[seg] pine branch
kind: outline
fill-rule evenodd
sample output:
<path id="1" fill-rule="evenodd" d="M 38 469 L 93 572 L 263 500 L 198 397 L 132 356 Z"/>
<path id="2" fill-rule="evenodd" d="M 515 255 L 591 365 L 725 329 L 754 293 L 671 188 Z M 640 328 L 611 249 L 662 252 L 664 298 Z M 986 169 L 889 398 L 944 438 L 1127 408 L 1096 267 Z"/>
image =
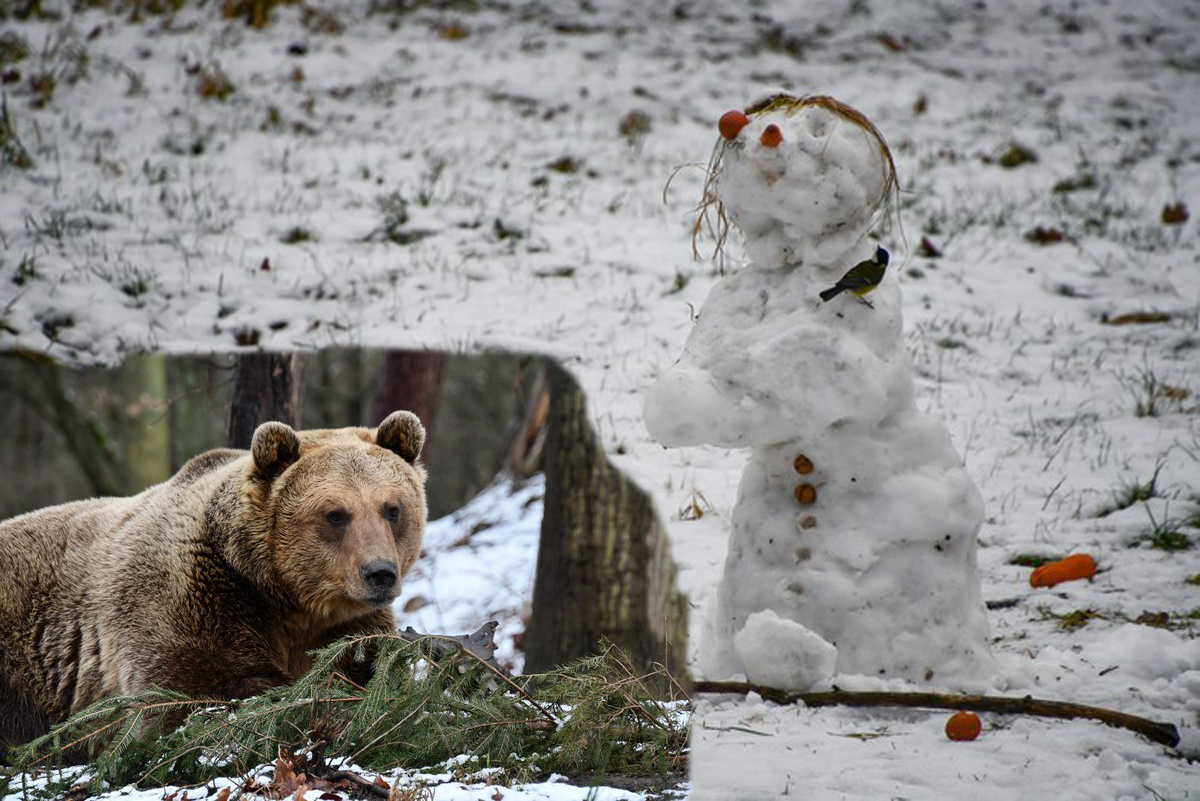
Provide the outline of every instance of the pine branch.
<path id="1" fill-rule="evenodd" d="M 813 707 L 839 705 L 860 707 L 881 706 L 921 707 L 1028 715 L 1067 719 L 1093 719 L 1111 726 L 1123 728 L 1139 733 L 1151 741 L 1171 747 L 1177 746 L 1180 740 L 1177 728 L 1172 724 L 1159 722 L 1103 708 L 1072 703 L 1038 699 L 1027 696 L 1020 698 L 974 695 L 961 695 L 915 692 L 860 692 L 836 690 L 827 692 L 789 693 L 775 688 L 739 682 L 696 681 L 693 685 L 693 693 L 724 693 L 743 694 L 754 692 L 766 699 L 779 704 L 803 703 Z"/>
<path id="2" fill-rule="evenodd" d="M 294 683 L 245 700 L 197 700 L 157 689 L 134 697 L 107 698 L 55 727 L 48 734 L 9 754 L 20 771 L 63 758 L 69 749 L 86 746 L 92 762 L 91 784 L 155 786 L 204 782 L 217 776 L 248 775 L 280 754 L 327 749 L 380 772 L 401 765 L 435 766 L 466 752 L 516 771 L 528 771 L 536 754 L 537 771 L 630 773 L 652 776 L 675 770 L 687 741 L 685 726 L 653 698 L 648 682 L 658 676 L 637 676 L 625 656 L 615 649 L 538 676 L 538 690 L 523 686 L 488 660 L 492 653 L 479 647 L 481 631 L 491 641 L 494 625 L 461 639 L 410 634 L 408 638 L 389 634 L 364 635 L 342 640 L 314 653 L 313 668 Z M 373 671 L 365 686 L 346 678 L 347 663 L 371 658 Z M 327 773 L 323 760 L 317 758 L 307 769 Z"/>

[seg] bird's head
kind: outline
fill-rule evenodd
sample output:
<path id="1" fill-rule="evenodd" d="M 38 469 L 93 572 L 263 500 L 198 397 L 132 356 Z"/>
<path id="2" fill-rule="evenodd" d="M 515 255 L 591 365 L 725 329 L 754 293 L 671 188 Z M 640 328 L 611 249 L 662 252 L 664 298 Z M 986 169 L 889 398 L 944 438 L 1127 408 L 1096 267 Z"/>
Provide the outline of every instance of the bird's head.
<path id="1" fill-rule="evenodd" d="M 881 266 L 886 267 L 889 262 L 889 254 L 887 250 L 881 246 L 878 246 L 875 254 L 875 262 Z"/>

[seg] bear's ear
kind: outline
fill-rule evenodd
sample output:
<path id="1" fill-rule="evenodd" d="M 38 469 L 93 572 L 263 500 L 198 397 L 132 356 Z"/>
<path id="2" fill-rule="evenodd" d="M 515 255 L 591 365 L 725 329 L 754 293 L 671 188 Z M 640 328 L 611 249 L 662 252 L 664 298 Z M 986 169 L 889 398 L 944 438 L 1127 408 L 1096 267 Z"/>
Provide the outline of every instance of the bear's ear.
<path id="1" fill-rule="evenodd" d="M 425 429 L 416 415 L 407 411 L 396 411 L 391 414 L 379 425 L 376 435 L 376 444 L 394 452 L 409 463 L 415 463 L 425 441 Z"/>
<path id="2" fill-rule="evenodd" d="M 251 452 L 255 466 L 260 478 L 266 481 L 272 481 L 289 466 L 298 460 L 300 453 L 300 441 L 295 431 L 287 425 L 279 422 L 267 422 L 258 426 L 252 438 Z"/>

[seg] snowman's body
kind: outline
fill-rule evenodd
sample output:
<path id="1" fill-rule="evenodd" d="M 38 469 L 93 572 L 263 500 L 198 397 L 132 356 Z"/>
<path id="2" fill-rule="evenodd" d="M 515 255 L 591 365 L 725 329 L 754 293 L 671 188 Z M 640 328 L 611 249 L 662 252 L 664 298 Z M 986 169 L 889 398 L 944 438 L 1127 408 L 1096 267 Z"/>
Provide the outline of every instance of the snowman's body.
<path id="1" fill-rule="evenodd" d="M 740 674 L 790 689 L 806 689 L 837 672 L 884 676 L 978 688 L 994 673 L 975 565 L 975 538 L 983 516 L 981 499 L 942 426 L 916 410 L 895 276 L 889 272 L 866 304 L 848 292 L 824 303 L 818 296 L 851 266 L 875 253 L 875 245 L 864 240 L 876 206 L 890 185 L 880 142 L 873 133 L 818 105 L 763 113 L 747 125 L 722 161 L 717 193 L 743 234 L 751 263 L 713 286 L 679 361 L 659 379 L 647 398 L 646 419 L 650 432 L 666 446 L 710 444 L 752 448 L 733 514 L 731 540 L 701 672 L 711 676 Z M 771 123 L 783 130 L 781 144 L 763 147 L 759 133 Z"/>

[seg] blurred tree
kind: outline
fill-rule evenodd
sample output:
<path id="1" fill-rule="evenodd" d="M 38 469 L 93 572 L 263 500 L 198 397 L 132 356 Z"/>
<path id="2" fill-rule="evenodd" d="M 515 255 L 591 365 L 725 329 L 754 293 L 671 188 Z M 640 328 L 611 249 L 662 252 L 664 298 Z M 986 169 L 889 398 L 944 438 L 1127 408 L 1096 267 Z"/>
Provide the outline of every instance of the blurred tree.
<path id="1" fill-rule="evenodd" d="M 397 410 L 407 410 L 415 413 L 425 427 L 426 435 L 421 457 L 423 462 L 428 466 L 433 449 L 434 434 L 448 354 L 442 351 L 420 350 L 391 350 L 386 353 L 380 374 L 373 410 L 371 424 L 376 426 L 390 413 Z"/>
<path id="2" fill-rule="evenodd" d="M 134 447 L 141 413 L 159 404 L 163 387 L 147 389 L 143 384 L 160 382 L 158 364 L 145 373 L 135 356 L 116 368 L 66 368 L 35 354 L 0 354 L 0 426 L 15 432 L 0 455 L 0 517 L 96 494 L 128 494 L 163 476 L 161 463 L 135 487 L 130 485 L 130 451 Z M 235 413 L 245 417 L 241 444 L 247 448 L 255 426 L 264 420 L 291 416 L 287 406 L 299 404 L 301 429 L 372 425 L 387 351 L 356 349 L 327 349 L 303 356 L 303 402 L 270 403 L 251 411 L 246 402 L 250 366 L 272 362 L 271 354 L 221 354 L 164 358 L 171 473 L 200 452 L 227 444 Z M 541 361 L 510 353 L 490 352 L 470 355 L 445 354 L 435 421 L 437 441 L 421 455 L 434 464 L 427 487 L 431 519 L 452 513 L 486 487 L 505 466 L 505 457 L 530 403 L 540 402 L 543 422 L 547 396 L 533 386 Z M 535 446 L 521 475 L 539 469 Z M 232 395 L 240 374 L 242 399 L 235 406 Z M 297 390 L 298 382 L 293 370 L 277 377 L 291 375 L 292 385 L 284 394 Z M 380 404 L 411 408 L 408 400 L 394 400 Z M 147 452 L 149 463 L 165 459 Z M 529 429 L 535 436 L 541 424 Z M 154 429 L 161 444 L 161 428 Z"/>
<path id="3" fill-rule="evenodd" d="M 172 471 L 177 471 L 188 459 L 207 450 L 226 445 L 233 383 L 238 356 L 231 354 L 215 354 L 210 356 L 170 358 L 167 362 Z"/>
<path id="4" fill-rule="evenodd" d="M 278 352 L 258 352 L 239 355 L 235 372 L 228 441 L 229 447 L 246 449 L 250 447 L 254 431 L 260 424 L 270 421 L 279 421 L 295 427 L 299 427 L 305 360 L 305 354 Z"/>
<path id="5" fill-rule="evenodd" d="M 126 492 L 135 493 L 169 478 L 172 474 L 170 417 L 168 413 L 166 360 L 162 354 L 139 354 L 127 358 L 121 369 L 126 386 L 130 389 L 124 408 L 128 436 L 126 442 Z"/>
<path id="6" fill-rule="evenodd" d="M 378 374 L 384 359 L 384 351 L 356 349 L 326 349 L 313 354 L 306 369 L 302 423 L 304 428 L 334 428 L 350 426 L 370 426 L 373 422 L 374 396 L 378 381 Z"/>
<path id="7" fill-rule="evenodd" d="M 637 668 L 648 671 L 653 663 L 665 664 L 673 675 L 684 676 L 686 657 L 687 602 L 675 585 L 676 569 L 669 552 L 669 542 L 648 495 L 610 464 L 587 415 L 585 396 L 573 377 L 558 364 L 546 360 L 549 399 L 544 450 L 545 504 L 534 585 L 531 620 L 526 638 L 525 673 L 543 671 L 585 655 L 596 653 L 601 639 L 608 639 L 628 652 Z"/>
<path id="8" fill-rule="evenodd" d="M 61 433 L 61 444 L 70 453 L 86 481 L 90 495 L 117 495 L 122 493 L 122 471 L 117 449 L 99 416 L 83 408 L 84 403 L 105 395 L 80 381 L 76 371 L 68 371 L 47 357 L 24 352 L 4 355 L 0 361 L 0 393 L 14 397 L 50 430 Z M 48 447 L 55 447 L 59 443 L 49 439 L 38 441 Z M 30 470 L 25 469 L 16 472 L 13 478 L 19 479 Z M 27 487 L 14 500 L 30 496 Z M 56 454 L 47 454 L 52 465 Z M 57 488 L 47 487 L 52 493 Z M 69 380 L 64 382 L 64 373 Z"/>

